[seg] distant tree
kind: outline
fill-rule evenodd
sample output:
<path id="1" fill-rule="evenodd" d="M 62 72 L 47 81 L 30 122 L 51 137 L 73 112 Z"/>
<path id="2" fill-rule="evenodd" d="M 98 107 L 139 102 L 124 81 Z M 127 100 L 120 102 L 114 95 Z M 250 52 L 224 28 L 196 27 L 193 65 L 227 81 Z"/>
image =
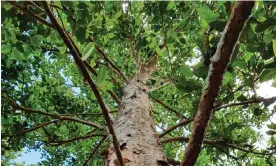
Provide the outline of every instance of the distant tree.
<path id="1" fill-rule="evenodd" d="M 37 165 L 85 165 L 130 166 L 179 165 L 186 166 L 197 165 L 201 166 L 212 165 L 276 165 L 276 124 L 269 121 L 275 114 L 275 97 L 263 98 L 257 95 L 256 90 L 259 83 L 270 81 L 276 86 L 276 42 L 275 38 L 276 9 L 275 2 L 228 2 L 132 2 L 126 1 L 108 2 L 25 1 L 8 1 L 2 3 L 1 61 L 2 111 L 1 115 L 2 155 L 2 165 L 12 165 L 13 161 L 23 148 L 40 150 L 44 159 Z M 265 147 L 260 148 L 256 144 L 265 138 L 255 129 L 268 126 Z"/>

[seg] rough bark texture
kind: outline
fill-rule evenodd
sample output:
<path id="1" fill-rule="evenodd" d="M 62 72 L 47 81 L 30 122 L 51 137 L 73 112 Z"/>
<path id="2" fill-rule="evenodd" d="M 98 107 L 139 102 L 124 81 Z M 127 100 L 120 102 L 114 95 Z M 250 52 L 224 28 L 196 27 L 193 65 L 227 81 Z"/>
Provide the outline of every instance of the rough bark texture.
<path id="1" fill-rule="evenodd" d="M 222 35 L 215 54 L 212 58 L 207 79 L 207 85 L 202 94 L 197 114 L 195 118 L 191 136 L 188 143 L 185 154 L 183 158 L 182 166 L 191 166 L 195 164 L 198 156 L 201 150 L 201 146 L 205 135 L 206 128 L 210 119 L 212 115 L 213 106 L 216 98 L 219 92 L 225 70 L 229 62 L 236 43 L 244 25 L 249 16 L 254 5 L 254 1 L 249 3 L 249 1 L 245 2 L 240 1 L 235 4 L 232 10 L 230 17 Z"/>
<path id="2" fill-rule="evenodd" d="M 121 108 L 115 123 L 114 126 L 119 143 L 121 148 L 121 152 L 123 157 L 125 166 L 154 166 L 161 165 L 166 163 L 166 158 L 163 151 L 157 134 L 155 131 L 154 122 L 152 116 L 152 109 L 150 101 L 148 96 L 148 92 L 149 88 L 138 79 L 134 78 L 128 84 L 124 89 L 124 94 L 122 99 Z M 108 154 L 106 156 L 106 161 L 105 165 L 112 166 L 117 164 L 117 158 L 114 149 L 111 147 Z"/>

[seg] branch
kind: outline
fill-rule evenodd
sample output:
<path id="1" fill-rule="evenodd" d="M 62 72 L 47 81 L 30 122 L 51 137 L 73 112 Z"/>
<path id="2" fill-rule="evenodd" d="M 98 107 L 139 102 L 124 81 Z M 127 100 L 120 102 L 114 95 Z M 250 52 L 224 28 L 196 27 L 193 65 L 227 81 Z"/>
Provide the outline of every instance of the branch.
<path id="1" fill-rule="evenodd" d="M 106 135 L 105 138 L 104 136 L 92 151 L 88 158 L 86 159 L 83 165 L 84 166 L 88 166 L 88 162 L 92 159 L 93 155 L 97 152 L 99 148 L 106 139 L 107 137 Z"/>
<path id="2" fill-rule="evenodd" d="M 51 23 L 50 23 L 44 19 L 30 11 L 29 9 L 23 7 L 17 3 L 13 1 L 6 1 L 6 2 L 11 4 L 13 6 L 17 8 L 21 11 L 27 14 L 31 17 L 43 24 L 47 25 L 49 27 L 54 28 L 54 25 Z"/>
<path id="3" fill-rule="evenodd" d="M 75 62 L 82 74 L 89 84 L 100 106 L 102 111 L 109 130 L 109 131 L 113 138 L 113 144 L 116 151 L 116 155 L 117 155 L 120 166 L 123 166 L 124 164 L 121 152 L 120 151 L 120 146 L 119 144 L 112 125 L 112 122 L 109 115 L 109 110 L 106 106 L 101 96 L 99 91 L 96 86 L 94 82 L 91 78 L 87 70 L 80 57 L 80 53 L 78 49 L 73 45 L 72 41 L 67 34 L 62 28 L 59 24 L 49 8 L 48 3 L 44 1 L 43 5 L 51 21 L 54 25 L 56 29 L 71 52 L 72 55 L 75 61 Z"/>
<path id="4" fill-rule="evenodd" d="M 233 103 L 221 106 L 216 107 L 217 106 L 213 106 L 215 107 L 213 110 L 213 111 L 217 111 L 223 108 L 225 108 L 233 106 L 243 105 L 253 103 L 259 103 L 264 102 L 264 103 L 268 102 L 268 103 L 276 101 L 276 97 L 273 97 L 265 99 L 263 98 L 259 98 L 252 100 L 242 102 L 238 103 Z M 159 135 L 160 138 L 163 137 L 171 132 L 177 128 L 188 124 L 194 120 L 194 117 L 193 117 L 189 119 L 185 119 L 174 126 L 173 126 L 170 128 L 166 130 L 166 131 Z M 163 105 L 166 108 L 168 109 L 171 108 L 165 105 Z M 158 100 L 159 99 L 154 99 L 151 95 L 150 98 L 151 96 L 154 100 Z M 161 102 L 163 101 L 159 101 Z M 175 113 L 177 113 L 176 111 Z M 160 104 L 162 105 L 161 103 Z"/>
<path id="5" fill-rule="evenodd" d="M 53 120 L 49 122 L 43 123 L 32 128 L 25 130 L 24 131 L 12 134 L 1 133 L 1 135 L 3 138 L 8 137 L 14 137 L 24 135 L 27 133 L 31 132 L 44 127 L 53 123 L 55 123 L 62 120 L 62 118 L 54 120 Z"/>
<path id="6" fill-rule="evenodd" d="M 244 87 L 242 86 L 241 86 L 235 90 L 234 91 L 230 93 L 220 101 L 213 107 L 218 107 L 219 106 L 228 98 L 234 94 L 238 91 L 242 89 Z"/>
<path id="7" fill-rule="evenodd" d="M 249 16 L 254 5 L 254 2 L 246 2 L 238 1 L 233 8 L 230 16 L 219 43 L 215 54 L 212 58 L 206 83 L 207 83 L 207 87 L 203 91 L 199 105 L 198 111 L 194 121 L 191 138 L 188 143 L 187 148 L 183 157 L 182 161 L 181 166 L 191 166 L 195 164 L 198 156 L 201 150 L 201 146 L 204 138 L 207 126 L 212 115 L 213 106 L 216 98 L 218 95 L 223 78 L 223 75 L 227 66 L 230 61 L 232 53 L 235 47 L 237 41 L 245 23 Z"/>
<path id="8" fill-rule="evenodd" d="M 150 96 L 154 101 L 158 103 L 164 107 L 168 110 L 174 113 L 181 118 L 186 119 L 188 119 L 180 113 L 175 110 L 172 108 L 166 105 L 160 100 L 156 98 L 154 98 L 151 94 Z"/>
<path id="9" fill-rule="evenodd" d="M 39 110 L 31 109 L 33 108 L 28 108 L 21 106 L 18 104 L 13 100 L 5 96 L 2 96 L 5 98 L 11 103 L 13 107 L 20 110 L 25 112 L 26 113 L 35 113 L 43 115 L 57 119 L 67 120 L 76 122 L 84 124 L 88 126 L 94 127 L 100 129 L 100 130 L 104 130 L 105 129 L 104 127 L 94 123 L 83 120 L 76 118 L 65 116 L 61 116 L 57 114 L 53 114 L 45 112 Z"/>
<path id="10" fill-rule="evenodd" d="M 229 147 L 233 149 L 239 150 L 244 152 L 256 154 L 263 155 L 270 155 L 276 153 L 276 151 L 266 153 L 264 152 L 258 152 L 253 150 L 249 150 L 239 147 L 236 145 L 232 143 L 227 142 L 223 140 L 209 140 L 205 139 L 204 141 L 203 139 L 203 143 L 207 145 L 212 146 L 216 148 L 218 147 L 216 146 L 222 146 Z M 162 144 L 172 142 L 185 142 L 187 143 L 190 139 L 188 137 L 184 137 L 180 136 L 179 137 L 175 137 L 165 138 L 160 141 Z M 251 145 L 250 145 L 244 144 L 241 146 L 252 147 Z"/>
<path id="11" fill-rule="evenodd" d="M 169 164 L 173 166 L 179 166 L 180 165 L 180 161 L 175 160 L 171 158 L 167 158 L 168 165 Z"/>
<path id="12" fill-rule="evenodd" d="M 125 82 L 127 82 L 127 78 L 125 77 L 123 73 L 114 63 L 110 61 L 106 55 L 99 46 L 95 44 L 95 47 L 99 55 L 109 64 L 110 64 L 113 69 L 118 72 L 118 75 L 122 77 Z M 88 39 L 90 42 L 94 42 L 95 43 L 91 36 L 89 36 Z"/>
<path id="13" fill-rule="evenodd" d="M 56 115 L 63 116 L 80 116 L 78 115 L 83 116 L 99 116 L 104 114 L 101 113 L 76 113 L 72 114 L 58 114 Z M 119 111 L 111 111 L 108 113 L 116 113 Z"/>
<path id="14" fill-rule="evenodd" d="M 166 80 L 160 83 L 162 84 L 151 87 L 150 91 L 149 89 L 150 92 L 160 89 L 165 86 L 173 82 L 169 79 L 167 80 Z"/>
<path id="15" fill-rule="evenodd" d="M 250 104 L 255 103 L 264 103 L 269 102 L 267 103 L 272 103 L 276 101 L 276 96 L 274 97 L 264 99 L 266 98 L 257 98 L 252 100 L 235 103 L 232 103 L 216 107 L 215 107 L 214 111 L 216 111 L 223 108 L 229 108 L 227 107 L 237 106 Z"/>
<path id="16" fill-rule="evenodd" d="M 106 91 L 111 95 L 111 96 L 118 104 L 119 106 L 121 102 L 119 98 L 113 91 L 109 90 Z M 90 66 L 90 64 L 86 61 L 84 61 L 84 64 L 87 69 L 93 74 L 96 76 L 97 76 L 97 74 L 94 68 Z"/>
<path id="17" fill-rule="evenodd" d="M 194 118 L 189 118 L 191 119 L 186 119 L 180 122 L 174 126 L 173 126 L 170 128 L 166 130 L 166 131 L 159 135 L 159 138 L 161 138 L 168 134 L 172 131 L 181 126 L 183 126 L 187 124 L 188 124 L 194 120 Z"/>
<path id="18" fill-rule="evenodd" d="M 129 39 L 130 47 L 132 56 L 137 67 L 141 66 L 140 65 L 140 62 L 136 48 L 135 43 L 135 41 L 133 41 L 132 42 L 131 37 L 127 38 Z"/>
<path id="19" fill-rule="evenodd" d="M 51 146 L 57 146 L 68 143 L 74 142 L 74 141 L 87 139 L 95 136 L 100 136 L 107 137 L 107 135 L 105 134 L 85 134 L 87 135 L 80 136 L 65 140 L 57 140 L 54 142 L 47 142 L 46 140 L 46 144 L 50 145 Z"/>

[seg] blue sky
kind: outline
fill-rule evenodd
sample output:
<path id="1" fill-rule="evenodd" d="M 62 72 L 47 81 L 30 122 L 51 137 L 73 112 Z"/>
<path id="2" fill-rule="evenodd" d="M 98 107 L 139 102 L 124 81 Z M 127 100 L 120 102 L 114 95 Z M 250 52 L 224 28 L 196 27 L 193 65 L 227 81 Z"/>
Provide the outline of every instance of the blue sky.
<path id="1" fill-rule="evenodd" d="M 23 156 L 18 157 L 15 161 L 19 163 L 23 163 L 21 162 L 25 161 L 27 166 L 28 165 L 29 165 L 37 163 L 43 160 L 40 158 L 42 157 L 41 154 L 41 152 L 32 150 L 28 151 L 27 148 L 24 148 L 22 153 L 21 155 Z"/>

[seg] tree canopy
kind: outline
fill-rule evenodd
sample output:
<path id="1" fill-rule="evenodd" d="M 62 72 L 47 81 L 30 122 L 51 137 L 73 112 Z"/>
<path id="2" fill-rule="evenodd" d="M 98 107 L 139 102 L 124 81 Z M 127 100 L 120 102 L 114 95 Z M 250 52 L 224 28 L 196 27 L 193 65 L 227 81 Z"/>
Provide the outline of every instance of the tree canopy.
<path id="1" fill-rule="evenodd" d="M 43 159 L 38 165 L 84 165 L 88 163 L 92 165 L 103 165 L 104 161 L 102 155 L 114 139 L 107 131 L 107 116 L 99 103 L 101 98 L 108 107 L 109 114 L 116 118 L 125 84 L 135 75 L 137 58 L 144 62 L 158 54 L 157 69 L 145 84 L 151 87 L 149 95 L 152 102 L 153 115 L 162 146 L 169 162 L 177 164 L 182 158 L 191 133 L 193 121 L 198 109 L 201 95 L 205 87 L 211 58 L 214 54 L 231 12 L 234 2 L 191 2 L 113 1 L 100 2 L 78 1 L 56 1 L 48 2 L 49 9 L 60 27 L 54 25 L 50 14 L 42 3 L 34 1 L 22 2 L 2 2 L 1 31 L 1 130 L 2 156 L 1 160 L 4 165 L 11 165 L 23 148 L 38 150 L 42 153 Z M 276 88 L 276 2 L 256 2 L 249 19 L 244 26 L 223 77 L 223 81 L 213 109 L 213 114 L 203 142 L 203 146 L 196 164 L 200 166 L 211 165 L 244 165 L 271 166 L 276 164 L 276 124 L 271 121 L 275 116 L 275 105 L 276 97 L 264 98 L 258 95 L 256 91 L 261 83 L 268 81 Z M 89 86 L 91 82 L 83 73 L 73 52 L 67 46 L 66 42 L 71 42 L 77 54 L 81 55 L 79 63 L 83 63 L 97 88 L 92 90 Z M 265 126 L 269 129 L 264 136 L 258 131 Z M 260 142 L 265 139 L 265 145 L 260 146 Z M 66 34 L 70 39 L 63 37 L 61 33 Z"/>

